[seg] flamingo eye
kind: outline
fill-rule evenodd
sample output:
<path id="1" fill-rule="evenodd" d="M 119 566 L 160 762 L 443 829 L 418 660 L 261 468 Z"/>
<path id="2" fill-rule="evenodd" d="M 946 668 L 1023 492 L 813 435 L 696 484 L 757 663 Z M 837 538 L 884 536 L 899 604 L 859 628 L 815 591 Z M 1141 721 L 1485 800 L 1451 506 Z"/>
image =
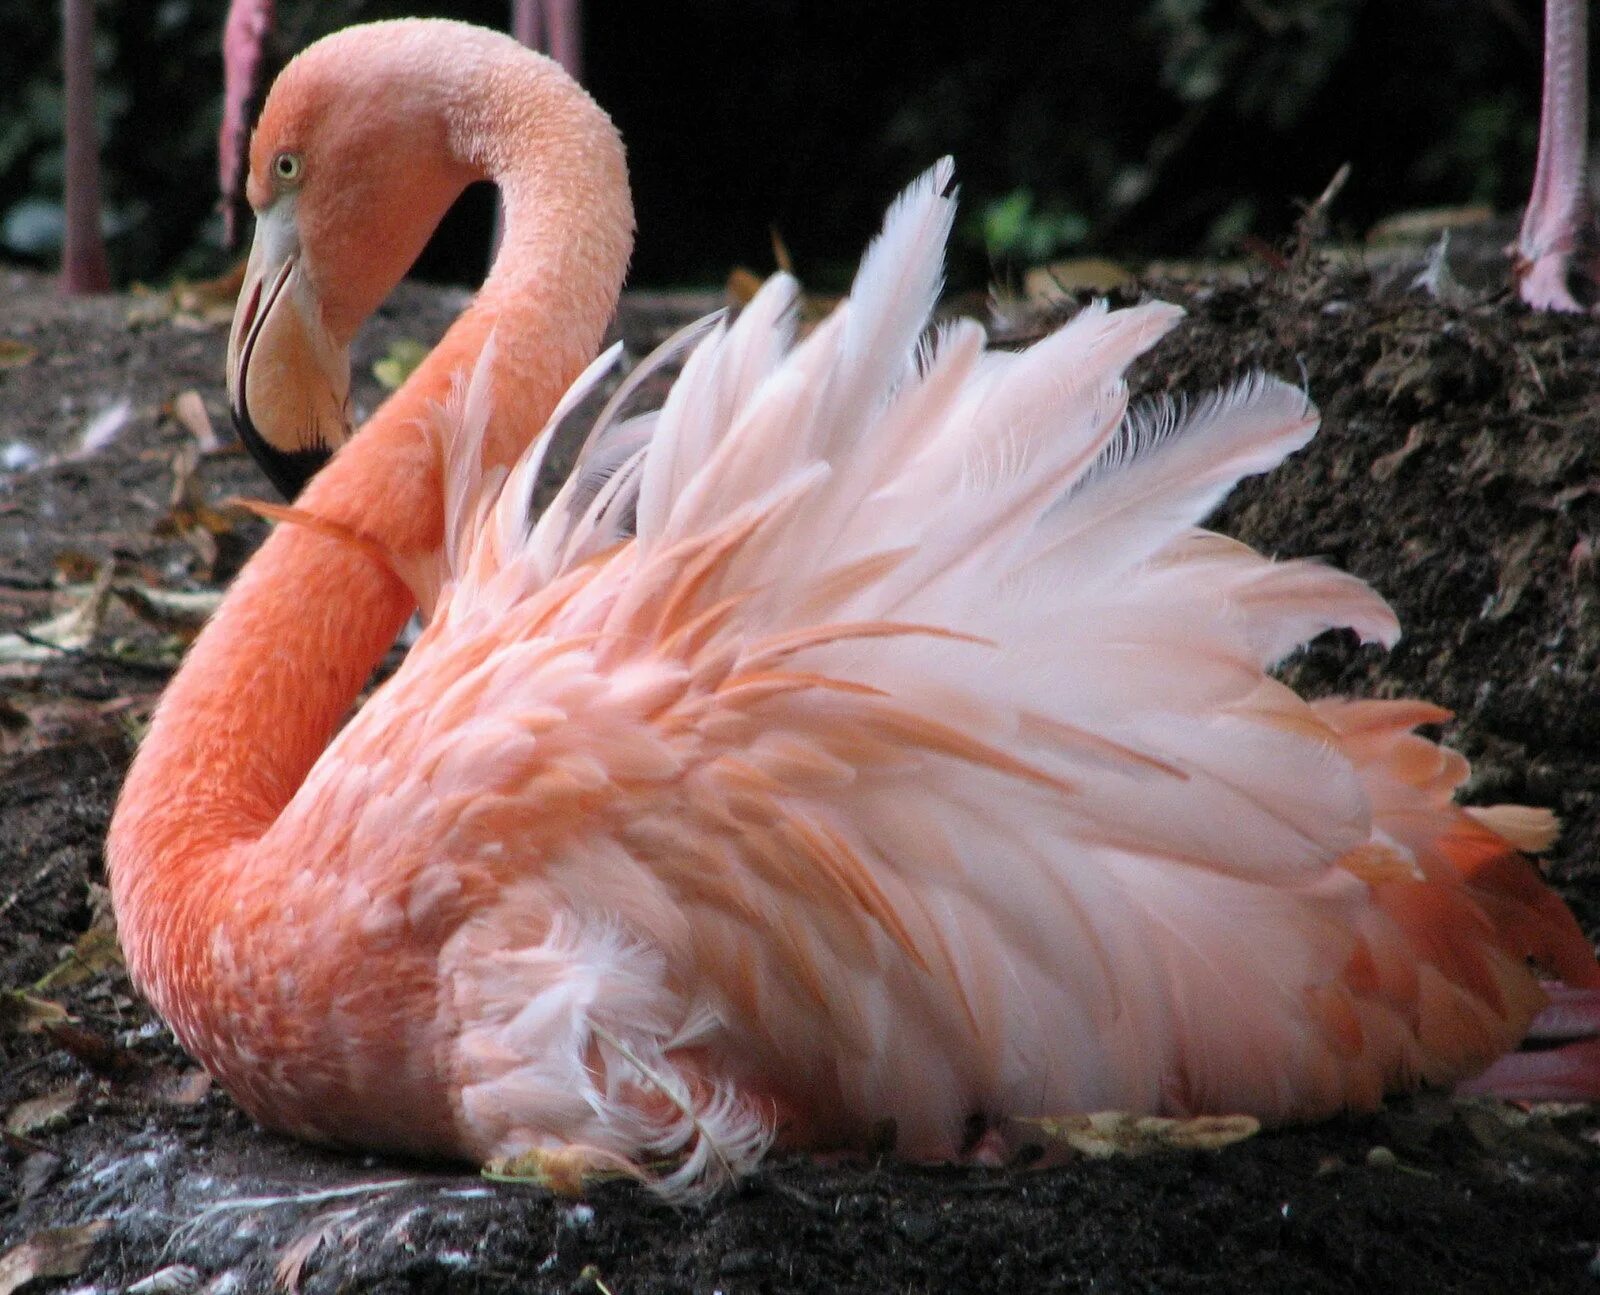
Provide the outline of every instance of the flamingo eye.
<path id="1" fill-rule="evenodd" d="M 273 160 L 272 167 L 275 176 L 281 183 L 294 183 L 300 179 L 303 169 L 303 160 L 298 153 L 284 152 L 276 155 Z"/>

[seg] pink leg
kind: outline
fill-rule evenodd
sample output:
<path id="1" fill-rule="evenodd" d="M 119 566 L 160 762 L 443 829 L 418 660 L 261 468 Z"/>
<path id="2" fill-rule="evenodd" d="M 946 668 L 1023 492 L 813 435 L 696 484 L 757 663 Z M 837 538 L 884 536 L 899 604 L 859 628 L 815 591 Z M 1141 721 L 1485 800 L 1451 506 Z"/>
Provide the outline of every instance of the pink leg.
<path id="1" fill-rule="evenodd" d="M 227 247 L 236 246 L 237 226 L 248 164 L 249 110 L 260 91 L 266 42 L 274 21 L 273 0 L 231 0 L 224 26 L 223 43 L 224 92 L 222 121 L 218 139 L 219 181 Z"/>
<path id="2" fill-rule="evenodd" d="M 63 7 L 66 128 L 65 223 L 61 288 L 70 295 L 105 292 L 111 287 L 107 259 L 101 228 L 100 168 L 96 137 L 93 38 L 93 7 L 89 0 L 65 0 Z"/>
<path id="3" fill-rule="evenodd" d="M 1593 246 L 1592 214 L 1587 191 L 1587 0 L 1546 0 L 1544 72 L 1539 145 L 1533 187 L 1513 254 L 1514 272 L 1522 299 L 1537 310 L 1584 311 L 1571 291 L 1570 278 L 1575 272 L 1594 282 L 1600 273 Z"/>
<path id="4" fill-rule="evenodd" d="M 1540 1050 L 1524 1050 L 1506 1055 L 1476 1077 L 1456 1087 L 1457 1095 L 1488 1095 L 1516 1101 L 1600 1101 L 1600 991 L 1549 983 L 1543 985 L 1551 1001 L 1530 1025 L 1527 1042 L 1560 1044 Z"/>
<path id="5" fill-rule="evenodd" d="M 544 15 L 549 41 L 549 52 L 575 80 L 582 81 L 581 33 L 581 17 L 579 0 L 545 0 Z"/>

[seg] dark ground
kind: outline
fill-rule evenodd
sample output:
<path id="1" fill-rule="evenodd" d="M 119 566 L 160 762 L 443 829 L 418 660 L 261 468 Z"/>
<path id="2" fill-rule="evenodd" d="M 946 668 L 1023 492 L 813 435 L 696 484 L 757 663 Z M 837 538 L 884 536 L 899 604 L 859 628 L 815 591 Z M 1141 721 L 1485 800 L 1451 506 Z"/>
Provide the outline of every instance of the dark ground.
<path id="1" fill-rule="evenodd" d="M 889 1160 L 824 1166 L 785 1157 L 703 1209 L 670 1210 L 628 1185 L 603 1186 L 581 1205 L 526 1188 L 309 1150 L 261 1133 L 193 1072 L 93 938 L 103 835 L 132 738 L 169 671 L 176 642 L 114 601 L 89 648 L 0 671 L 0 985 L 65 1007 L 68 1022 L 14 998 L 0 1005 L 0 1295 L 52 1255 L 69 1275 L 31 1288 L 152 1291 L 674 1291 L 1600 1291 L 1600 1122 L 1594 1111 L 1533 1113 L 1426 1096 L 1370 1117 L 1260 1135 L 1223 1151 L 1073 1163 L 1049 1170 L 904 1167 Z M 1398 606 L 1408 637 L 1389 655 L 1329 635 L 1287 671 L 1304 690 L 1424 695 L 1458 712 L 1447 736 L 1476 762 L 1470 798 L 1551 805 L 1567 824 L 1549 871 L 1591 935 L 1600 932 L 1600 616 L 1593 545 L 1600 541 L 1600 331 L 1591 321 L 1531 316 L 1489 290 L 1450 308 L 1405 288 L 1411 272 L 1311 263 L 1158 285 L 1193 317 L 1140 371 L 1149 388 L 1196 391 L 1254 366 L 1306 379 L 1326 418 L 1321 436 L 1283 469 L 1240 490 L 1217 524 L 1279 555 L 1321 555 L 1374 581 Z M 0 448 L 22 441 L 47 461 L 0 475 L 0 633 L 34 624 L 73 600 L 53 586 L 88 580 L 96 561 L 115 556 L 120 586 L 204 589 L 224 580 L 262 530 L 169 507 L 175 455 L 193 438 L 164 409 L 184 389 L 198 389 L 220 427 L 223 326 L 173 316 L 160 301 L 58 302 L 38 279 L 0 278 Z M 428 339 L 455 305 L 412 289 L 380 321 L 359 376 L 396 335 Z M 204 500 L 266 489 L 242 454 L 208 453 L 198 472 Z M 105 449 L 66 458 L 98 405 L 129 397 L 130 421 Z M 652 332 L 644 302 L 624 311 L 630 335 Z"/>

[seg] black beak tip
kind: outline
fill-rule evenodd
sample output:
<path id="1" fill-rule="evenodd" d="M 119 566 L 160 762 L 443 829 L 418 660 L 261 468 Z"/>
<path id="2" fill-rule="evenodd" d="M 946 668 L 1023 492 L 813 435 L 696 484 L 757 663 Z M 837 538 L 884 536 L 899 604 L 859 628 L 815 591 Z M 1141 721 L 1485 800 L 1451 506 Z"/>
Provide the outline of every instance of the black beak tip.
<path id="1" fill-rule="evenodd" d="M 331 450 L 321 447 L 284 452 L 266 441 L 254 424 L 242 401 L 233 404 L 231 412 L 235 428 L 242 442 L 283 498 L 292 503 L 309 481 L 331 458 Z"/>

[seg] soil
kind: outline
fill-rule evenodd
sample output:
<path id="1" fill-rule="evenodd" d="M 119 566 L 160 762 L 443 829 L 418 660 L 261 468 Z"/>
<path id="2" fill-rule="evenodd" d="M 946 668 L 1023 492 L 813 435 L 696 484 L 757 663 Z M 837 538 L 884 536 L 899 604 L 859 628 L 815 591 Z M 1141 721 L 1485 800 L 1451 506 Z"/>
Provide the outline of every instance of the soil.
<path id="1" fill-rule="evenodd" d="M 0 675 L 0 990 L 24 991 L 0 1001 L 0 1291 L 38 1270 L 36 1289 L 267 1291 L 764 1291 L 1600 1291 L 1600 1119 L 1593 1109 L 1523 1109 L 1432 1094 L 1395 1102 L 1377 1115 L 1261 1134 L 1225 1149 L 998 1169 L 907 1166 L 887 1156 L 825 1162 L 782 1156 L 702 1209 L 671 1209 L 626 1183 L 598 1186 L 581 1202 L 455 1172 L 311 1150 L 257 1130 L 191 1066 L 131 990 L 104 938 L 101 843 L 132 739 L 177 655 L 173 625 L 141 621 L 116 597 L 89 643 Z M 1284 670 L 1303 691 L 1425 696 L 1456 711 L 1445 734 L 1476 766 L 1468 799 L 1552 806 L 1566 824 L 1548 871 L 1592 937 L 1600 931 L 1600 615 L 1595 547 L 1600 538 L 1600 333 L 1591 320 L 1529 315 L 1491 283 L 1443 304 L 1408 286 L 1419 257 L 1379 262 L 1301 254 L 1242 272 L 1150 276 L 1125 298 L 1153 289 L 1189 308 L 1191 320 L 1138 371 L 1144 389 L 1197 392 L 1255 367 L 1304 380 L 1324 412 L 1322 434 L 1285 467 L 1238 490 L 1215 523 L 1276 555 L 1320 555 L 1375 582 L 1395 603 L 1408 636 L 1388 654 L 1325 635 Z M 224 582 L 263 531 L 196 506 L 266 488 L 235 448 L 204 454 L 184 508 L 172 509 L 174 463 L 195 439 L 171 411 L 175 396 L 197 390 L 218 427 L 225 426 L 220 312 L 160 298 L 61 302 L 39 278 L 0 277 L 0 634 L 77 603 L 97 564 L 114 557 L 118 585 L 195 592 Z M 359 406 L 378 398 L 370 367 L 400 337 L 429 342 L 460 304 L 450 293 L 408 287 L 374 324 L 356 361 Z M 623 329 L 640 346 L 696 304 L 629 299 Z M 100 406 L 127 398 L 127 418 L 105 446 L 80 453 L 83 428 Z"/>

